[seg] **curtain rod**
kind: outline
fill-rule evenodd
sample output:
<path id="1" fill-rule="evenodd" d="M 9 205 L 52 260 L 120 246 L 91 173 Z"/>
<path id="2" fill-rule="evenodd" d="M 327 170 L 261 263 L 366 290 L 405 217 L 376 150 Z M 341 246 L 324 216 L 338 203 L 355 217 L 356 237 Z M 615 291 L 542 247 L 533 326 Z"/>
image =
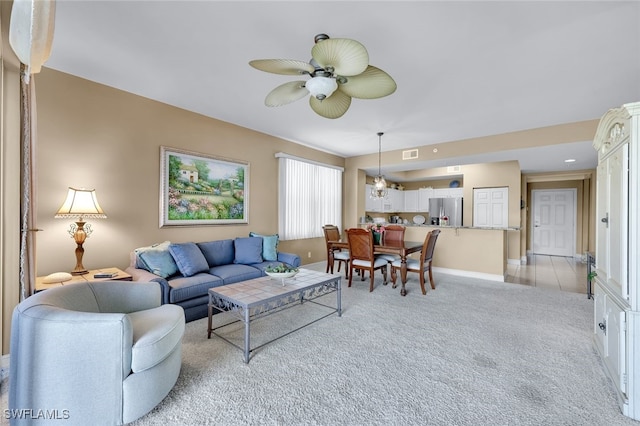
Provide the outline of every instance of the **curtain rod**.
<path id="1" fill-rule="evenodd" d="M 332 165 L 299 157 L 282 152 L 275 153 L 275 158 L 285 158 L 292 159 L 297 161 L 304 162 L 311 164 L 325 167 L 340 170 L 338 171 L 344 172 L 344 168 L 339 166 Z"/>

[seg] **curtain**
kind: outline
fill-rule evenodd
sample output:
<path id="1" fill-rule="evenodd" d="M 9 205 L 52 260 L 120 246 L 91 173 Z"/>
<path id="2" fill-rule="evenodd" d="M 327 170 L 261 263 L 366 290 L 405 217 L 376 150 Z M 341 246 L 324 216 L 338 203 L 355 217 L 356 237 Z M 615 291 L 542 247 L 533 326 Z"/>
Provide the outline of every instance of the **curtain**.
<path id="1" fill-rule="evenodd" d="M 279 156 L 279 234 L 282 240 L 324 237 L 322 226 L 332 224 L 341 228 L 342 204 L 342 169 L 335 167 L 297 159 L 290 156 Z"/>
<path id="2" fill-rule="evenodd" d="M 14 0 L 11 12 L 9 32 L 9 43 L 21 63 L 21 163 L 21 228 L 19 278 L 20 294 L 21 301 L 33 294 L 35 286 L 35 259 L 36 201 L 35 157 L 37 118 L 36 120 L 35 83 L 32 74 L 40 72 L 42 66 L 49 57 L 52 49 L 56 4 L 54 0 Z"/>
<path id="3" fill-rule="evenodd" d="M 35 287 L 35 251 L 36 237 L 34 233 L 38 230 L 36 224 L 36 148 L 36 132 L 35 81 L 34 77 L 28 78 L 29 74 L 26 65 L 21 65 L 21 121 L 22 125 L 21 134 L 21 231 L 19 275 L 20 297 L 21 301 L 33 294 Z"/>

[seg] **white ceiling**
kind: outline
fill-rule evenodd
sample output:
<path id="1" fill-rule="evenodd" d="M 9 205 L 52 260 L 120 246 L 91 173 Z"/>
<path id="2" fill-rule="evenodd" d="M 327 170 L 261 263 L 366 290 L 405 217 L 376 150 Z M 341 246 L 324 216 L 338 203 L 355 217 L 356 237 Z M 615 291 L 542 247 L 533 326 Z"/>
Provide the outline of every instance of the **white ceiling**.
<path id="1" fill-rule="evenodd" d="M 640 2 L 598 1 L 340 1 L 81 1 L 58 0 L 53 48 L 48 67 L 301 144 L 346 157 L 375 153 L 378 149 L 377 131 L 384 131 L 382 151 L 395 150 L 599 118 L 610 108 L 640 100 Z M 261 72 L 247 65 L 251 59 L 280 58 L 309 61 L 314 36 L 319 33 L 358 40 L 368 48 L 370 63 L 388 72 L 396 81 L 399 89 L 388 97 L 372 100 L 354 99 L 349 111 L 336 121 L 323 118 L 311 111 L 306 98 L 283 107 L 267 108 L 263 99 L 275 86 L 299 78 Z M 589 141 L 541 149 L 515 150 L 456 159 L 457 164 L 518 159 L 524 172 L 595 168 L 596 157 Z M 570 156 L 578 160 L 569 167 L 562 161 Z"/>

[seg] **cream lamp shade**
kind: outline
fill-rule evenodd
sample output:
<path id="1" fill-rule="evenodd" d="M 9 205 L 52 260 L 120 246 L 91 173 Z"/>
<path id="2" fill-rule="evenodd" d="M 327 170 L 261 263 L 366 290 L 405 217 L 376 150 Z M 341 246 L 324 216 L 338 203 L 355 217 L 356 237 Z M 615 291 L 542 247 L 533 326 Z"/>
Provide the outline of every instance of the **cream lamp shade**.
<path id="1" fill-rule="evenodd" d="M 78 189 L 69 187 L 66 199 L 54 217 L 59 218 L 73 218 L 77 217 L 84 218 L 106 218 L 106 215 L 98 203 L 94 189 Z"/>

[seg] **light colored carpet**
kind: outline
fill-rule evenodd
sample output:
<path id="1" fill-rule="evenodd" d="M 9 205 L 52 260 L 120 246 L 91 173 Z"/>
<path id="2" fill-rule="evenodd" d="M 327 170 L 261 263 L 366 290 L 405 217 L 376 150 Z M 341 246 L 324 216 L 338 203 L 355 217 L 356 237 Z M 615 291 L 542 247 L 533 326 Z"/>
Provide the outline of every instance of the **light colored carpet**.
<path id="1" fill-rule="evenodd" d="M 368 293 L 368 282 L 355 282 L 353 287 L 343 289 L 343 317 L 331 316 L 255 351 L 249 364 L 242 363 L 242 352 L 218 338 L 206 339 L 206 319 L 189 323 L 184 340 L 183 367 L 177 385 L 165 400 L 149 414 L 136 422 L 136 426 L 161 425 L 488 425 L 639 425 L 622 415 L 591 342 L 593 302 L 584 295 L 437 274 L 437 289 L 423 297 L 413 274 L 408 286 L 409 294 L 405 297 L 378 279 L 373 293 Z M 312 304 L 257 320 L 253 335 L 257 341 L 319 313 Z"/>

